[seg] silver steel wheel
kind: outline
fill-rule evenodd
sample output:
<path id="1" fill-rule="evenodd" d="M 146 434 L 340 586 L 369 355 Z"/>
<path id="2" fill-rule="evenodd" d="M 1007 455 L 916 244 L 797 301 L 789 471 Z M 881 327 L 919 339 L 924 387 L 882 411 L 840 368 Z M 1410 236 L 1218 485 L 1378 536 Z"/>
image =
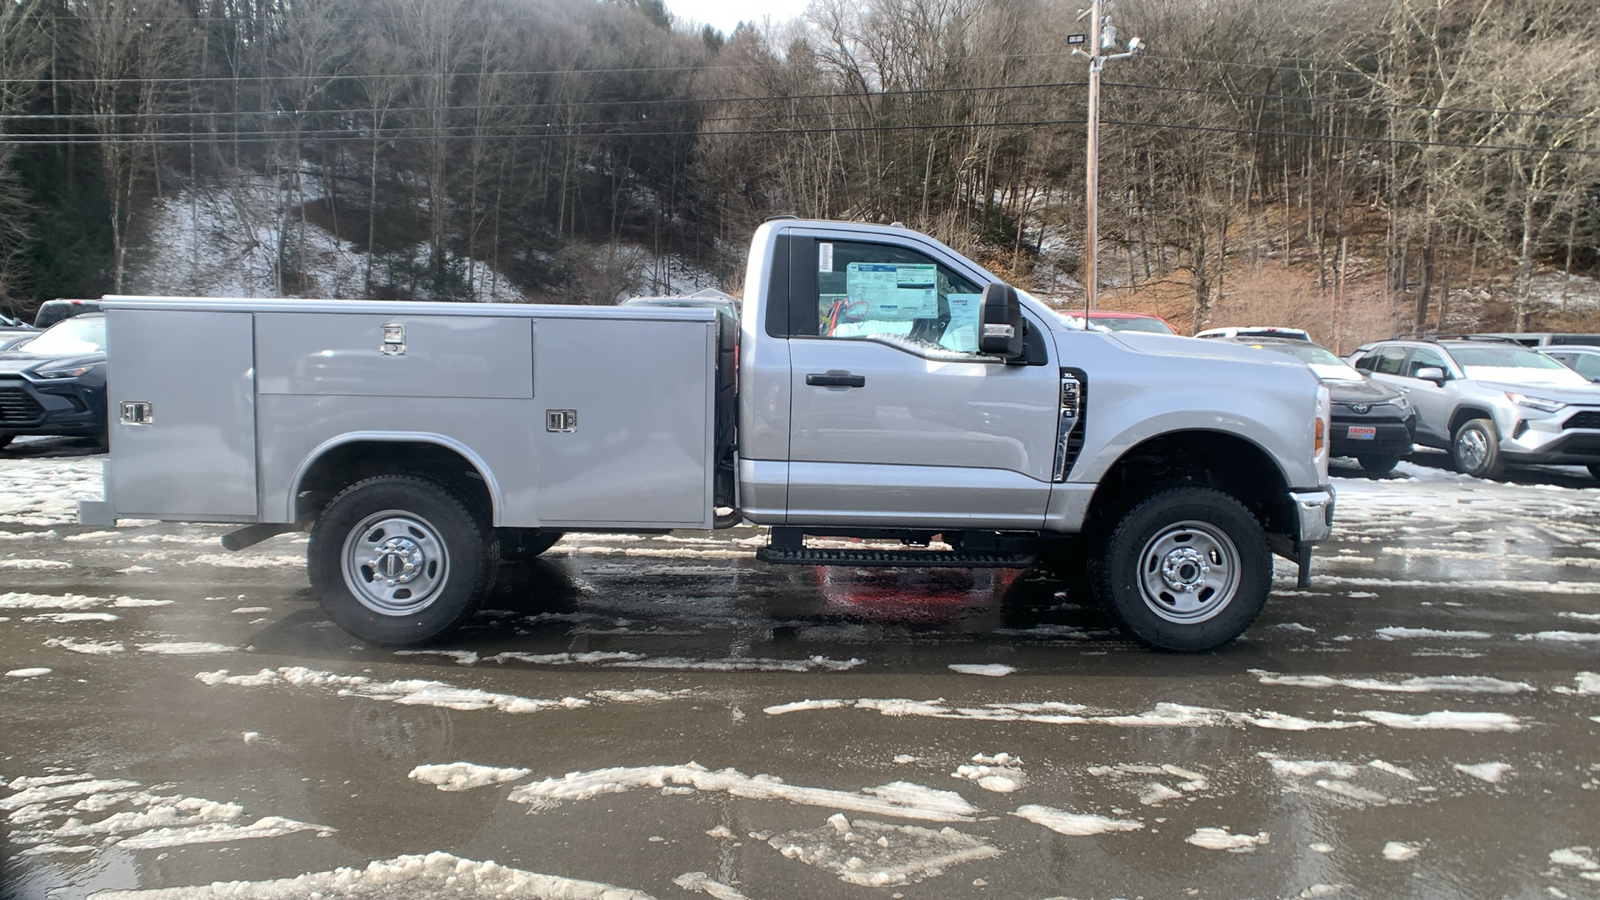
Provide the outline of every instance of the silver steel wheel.
<path id="1" fill-rule="evenodd" d="M 1236 595 L 1242 567 L 1239 551 L 1225 532 L 1210 523 L 1190 520 L 1176 523 L 1159 532 L 1146 543 L 1139 556 L 1139 584 L 1144 601 L 1149 610 L 1162 619 L 1175 624 L 1191 625 L 1207 621 L 1221 612 Z"/>
<path id="2" fill-rule="evenodd" d="M 1465 428 L 1456 438 L 1456 455 L 1461 464 L 1462 468 L 1475 472 L 1482 470 L 1486 465 L 1490 452 L 1488 437 L 1480 428 Z"/>
<path id="3" fill-rule="evenodd" d="M 424 518 L 404 510 L 386 510 L 368 516 L 350 530 L 344 542 L 342 554 L 344 579 L 351 593 L 362 606 L 382 615 L 400 617 L 417 613 L 432 604 L 449 579 L 449 554 L 437 530 Z"/>

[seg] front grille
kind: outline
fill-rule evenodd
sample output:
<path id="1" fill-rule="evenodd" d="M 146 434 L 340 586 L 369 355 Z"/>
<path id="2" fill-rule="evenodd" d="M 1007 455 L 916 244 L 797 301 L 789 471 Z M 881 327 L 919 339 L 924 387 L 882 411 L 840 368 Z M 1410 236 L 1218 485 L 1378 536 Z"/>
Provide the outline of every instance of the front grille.
<path id="1" fill-rule="evenodd" d="M 1563 424 L 1563 429 L 1582 428 L 1600 428 L 1600 410 L 1585 410 L 1577 413 L 1567 419 Z"/>
<path id="2" fill-rule="evenodd" d="M 20 388 L 0 388 L 0 424 L 11 422 L 32 422 L 40 418 L 43 413 L 43 407 L 29 394 Z"/>

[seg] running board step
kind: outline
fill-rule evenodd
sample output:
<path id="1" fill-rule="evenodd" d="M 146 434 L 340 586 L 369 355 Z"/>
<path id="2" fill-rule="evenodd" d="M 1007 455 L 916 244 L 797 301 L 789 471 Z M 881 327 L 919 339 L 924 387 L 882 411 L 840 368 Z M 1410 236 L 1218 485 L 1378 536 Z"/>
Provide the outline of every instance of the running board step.
<path id="1" fill-rule="evenodd" d="M 772 564 L 803 565 L 843 565 L 861 567 L 939 567 L 962 568 L 1030 568 L 1038 562 L 1038 555 L 1033 553 L 996 551 L 974 552 L 920 550 L 822 549 L 809 548 L 787 549 L 768 546 L 757 550 L 756 557 L 760 560 Z"/>

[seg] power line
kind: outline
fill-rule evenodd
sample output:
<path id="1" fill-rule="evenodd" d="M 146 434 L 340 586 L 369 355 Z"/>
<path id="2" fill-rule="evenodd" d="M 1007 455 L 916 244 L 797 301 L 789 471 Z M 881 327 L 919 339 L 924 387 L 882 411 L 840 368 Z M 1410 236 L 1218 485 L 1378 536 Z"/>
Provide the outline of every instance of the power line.
<path id="1" fill-rule="evenodd" d="M 342 132 L 301 132 L 300 139 L 309 141 L 322 140 L 379 141 L 383 142 L 493 140 L 626 140 L 649 138 L 792 136 L 913 131 L 1064 127 L 1085 127 L 1085 121 L 1075 118 L 1022 120 L 995 122 L 956 122 L 790 128 L 757 128 L 707 131 L 696 127 L 678 130 L 542 133 L 525 131 L 463 134 L 415 129 L 386 136 L 359 135 Z M 1102 119 L 1103 124 L 1137 128 L 1244 135 L 1273 138 L 1303 138 L 1325 141 L 1458 149 L 1491 152 L 1553 153 L 1572 156 L 1600 157 L 1600 149 L 1516 144 L 1493 144 L 1419 140 L 1344 133 L 1299 132 L 1135 120 Z M 62 146 L 72 144 L 117 146 L 251 143 L 255 144 L 283 142 L 296 136 L 291 132 L 277 133 L 263 132 L 184 133 L 143 135 L 10 136 L 10 142 L 19 145 Z"/>
<path id="2" fill-rule="evenodd" d="M 1301 102 L 1316 105 L 1360 105 L 1375 109 L 1408 109 L 1420 114 L 1443 113 L 1462 113 L 1495 116 L 1530 117 L 1537 116 L 1554 119 L 1567 119 L 1600 123 L 1600 113 L 1569 113 L 1546 111 L 1460 107 L 1433 107 L 1418 103 L 1406 103 L 1365 98 L 1321 98 L 1309 95 L 1290 95 L 1146 84 L 1105 82 L 1107 86 L 1145 90 L 1200 95 Z"/>
<path id="3" fill-rule="evenodd" d="M 824 101 L 839 102 L 957 94 L 972 94 L 1075 89 L 1084 87 L 1084 82 L 1059 82 L 908 89 L 868 92 L 835 92 L 787 95 L 658 98 L 645 100 L 593 100 L 495 104 L 455 105 L 443 108 L 445 112 L 524 111 L 593 107 L 606 108 L 640 108 Z M 383 107 L 298 110 L 179 110 L 106 114 L 82 113 L 0 114 L 0 121 L 120 121 L 304 116 L 397 115 L 438 111 L 441 107 L 395 106 Z M 1321 105 L 1361 106 L 1371 110 L 1409 109 L 1426 115 L 1432 108 L 1367 98 L 1320 98 L 1315 96 L 1259 93 L 1128 82 L 1106 82 L 1106 86 L 1127 90 L 1176 93 Z M 1439 112 L 1504 117 L 1535 118 L 1543 120 L 1600 121 L 1600 115 L 1531 110 L 1441 107 Z"/>
<path id="4" fill-rule="evenodd" d="M 1083 88 L 1084 82 L 1047 82 L 1016 85 L 995 85 L 937 88 L 901 89 L 866 93 L 844 92 L 746 97 L 736 96 L 701 98 L 660 98 L 645 100 L 592 100 L 449 106 L 446 111 L 562 109 L 577 107 L 617 107 L 703 105 L 766 102 L 839 101 L 986 92 Z M 71 113 L 0 114 L 0 121 L 86 121 L 175 118 L 364 114 L 433 111 L 439 107 L 412 107 L 342 108 L 303 110 L 244 110 L 222 111 L 183 110 L 107 114 Z"/>

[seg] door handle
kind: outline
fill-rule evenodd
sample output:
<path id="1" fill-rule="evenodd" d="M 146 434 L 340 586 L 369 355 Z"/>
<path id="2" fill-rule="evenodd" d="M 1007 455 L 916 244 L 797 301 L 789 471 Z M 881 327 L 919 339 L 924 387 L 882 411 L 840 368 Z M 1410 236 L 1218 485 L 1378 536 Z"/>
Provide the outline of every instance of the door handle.
<path id="1" fill-rule="evenodd" d="M 812 386 L 837 387 L 855 388 L 864 387 L 866 380 L 864 376 L 851 374 L 847 372 L 829 372 L 806 374 L 806 384 Z"/>

